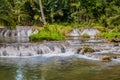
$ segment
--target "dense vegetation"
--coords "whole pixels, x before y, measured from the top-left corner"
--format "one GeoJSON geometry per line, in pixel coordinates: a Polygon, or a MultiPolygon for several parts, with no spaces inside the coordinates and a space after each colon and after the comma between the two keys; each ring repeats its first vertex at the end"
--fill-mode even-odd
{"type": "Polygon", "coordinates": [[[108,30],[107,28],[106,31],[99,34],[98,37],[107,39],[111,42],[120,42],[120,27],[116,27],[112,29],[108,30]]]}
{"type": "Polygon", "coordinates": [[[36,34],[31,35],[30,38],[31,41],[36,41],[49,40],[63,40],[65,38],[63,34],[62,35],[62,31],[61,33],[59,29],[61,27],[57,28],[55,27],[57,26],[51,25],[47,25],[49,24],[46,25],[42,28],[40,28],[38,33],[36,34]]]}
{"type": "Polygon", "coordinates": [[[42,0],[42,3],[41,0],[0,0],[0,21],[1,25],[5,25],[13,27],[13,26],[18,25],[35,25],[42,26],[43,23],[45,23],[44,18],[43,20],[45,14],[45,20],[48,22],[46,23],[54,23],[58,22],[60,23],[64,22],[71,23],[71,22],[75,24],[82,24],[89,25],[100,24],[105,26],[106,27],[110,27],[119,26],[120,24],[120,0],[42,0]],[[41,10],[42,8],[43,10],[43,12],[41,10]],[[42,5],[42,7],[39,6],[42,5]],[[42,13],[41,15],[41,11],[42,13]]]}
{"type": "MultiPolygon", "coordinates": [[[[82,27],[87,26],[91,27],[97,26],[99,27],[95,27],[103,31],[107,31],[103,28],[112,29],[116,27],[120,27],[120,0],[0,0],[0,25],[5,27],[11,29],[15,28],[16,25],[28,26],[32,26],[35,25],[39,27],[45,26],[43,25],[47,23],[52,24],[58,23],[61,24],[66,23],[73,27],[82,27]]],[[[66,34],[69,32],[70,28],[69,27],[62,31],[66,34]],[[67,29],[69,31],[64,31],[67,29]]],[[[108,36],[107,33],[108,32],[105,32],[102,36],[106,37],[104,35],[108,36]]],[[[46,33],[48,32],[44,33],[44,29],[43,31],[39,33],[44,34],[48,34],[46,33]]],[[[63,28],[65,26],[64,24],[63,28]]],[[[52,34],[54,32],[53,30],[52,34]]],[[[55,34],[57,34],[56,32],[55,34]]]]}

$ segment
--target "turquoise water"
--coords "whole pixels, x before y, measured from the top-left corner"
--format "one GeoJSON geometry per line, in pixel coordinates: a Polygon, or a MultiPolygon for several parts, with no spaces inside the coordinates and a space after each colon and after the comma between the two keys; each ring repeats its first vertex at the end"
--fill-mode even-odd
{"type": "Polygon", "coordinates": [[[3,59],[5,58],[0,58],[0,80],[120,80],[120,69],[119,65],[114,65],[114,63],[112,62],[108,62],[92,61],[81,59],[73,57],[55,57],[47,58],[37,57],[35,58],[18,58],[20,59],[14,58],[10,59],[12,58],[3,59]]]}

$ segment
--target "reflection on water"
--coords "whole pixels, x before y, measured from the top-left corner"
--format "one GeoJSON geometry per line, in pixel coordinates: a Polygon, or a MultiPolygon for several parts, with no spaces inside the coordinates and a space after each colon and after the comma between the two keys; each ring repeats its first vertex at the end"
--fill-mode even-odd
{"type": "Polygon", "coordinates": [[[38,58],[34,58],[28,59],[30,58],[22,59],[0,59],[0,80],[118,80],[120,79],[119,74],[120,76],[120,71],[119,64],[116,68],[116,66],[110,66],[110,65],[105,68],[104,66],[109,63],[103,62],[89,61],[85,60],[81,60],[77,58],[62,58],[54,57],[47,59],[43,59],[39,57],[38,58]]]}
{"type": "MultiPolygon", "coordinates": [[[[39,57],[38,58],[34,58],[28,59],[30,58],[22,59],[23,58],[19,59],[0,59],[0,80],[118,80],[120,79],[119,74],[120,76],[120,70],[119,65],[115,66],[109,65],[108,67],[108,63],[107,63],[105,62],[90,61],[77,59],[78,58],[66,58],[54,57],[47,59],[43,59],[39,57]]],[[[110,65],[111,64],[113,63],[109,63],[110,65]]]]}

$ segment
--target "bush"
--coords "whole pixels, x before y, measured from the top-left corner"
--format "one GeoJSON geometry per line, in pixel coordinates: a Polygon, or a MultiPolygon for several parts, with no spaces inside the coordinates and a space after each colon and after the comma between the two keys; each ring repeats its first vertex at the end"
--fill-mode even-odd
{"type": "Polygon", "coordinates": [[[85,38],[90,38],[90,35],[89,35],[85,33],[86,34],[84,34],[80,37],[85,38]]]}
{"type": "Polygon", "coordinates": [[[40,31],[36,34],[34,34],[29,37],[30,39],[30,41],[36,41],[49,40],[47,41],[52,40],[63,40],[64,39],[64,35],[56,28],[58,27],[47,25],[45,25],[45,27],[39,30],[40,31]]]}
{"type": "Polygon", "coordinates": [[[120,39],[120,34],[119,30],[120,32],[119,28],[115,27],[114,29],[110,30],[109,30],[98,35],[98,37],[107,39],[111,42],[116,42],[116,40],[120,39]]]}
{"type": "Polygon", "coordinates": [[[112,38],[120,38],[120,33],[118,29],[116,28],[112,29],[114,30],[108,31],[107,31],[101,34],[101,37],[105,38],[109,38],[107,39],[112,38]]]}
{"type": "Polygon", "coordinates": [[[106,32],[104,31],[106,30],[104,26],[100,25],[97,25],[92,27],[102,32],[106,32]]]}
{"type": "Polygon", "coordinates": [[[62,27],[60,30],[61,33],[66,36],[71,32],[73,28],[70,26],[64,26],[66,27],[62,27]]]}

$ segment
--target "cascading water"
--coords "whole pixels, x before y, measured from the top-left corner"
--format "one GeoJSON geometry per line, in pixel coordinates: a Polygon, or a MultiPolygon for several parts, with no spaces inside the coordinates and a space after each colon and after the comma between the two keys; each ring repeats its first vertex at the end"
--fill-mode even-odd
{"type": "Polygon", "coordinates": [[[0,56],[3,57],[18,57],[33,56],[39,56],[47,54],[47,55],[50,54],[50,55],[55,54],[53,55],[57,54],[61,54],[69,52],[71,49],[70,50],[68,49],[69,43],[65,42],[66,43],[51,43],[37,44],[5,44],[0,46],[0,56]]]}
{"type": "Polygon", "coordinates": [[[70,34],[69,33],[70,38],[71,36],[73,40],[74,38],[75,40],[80,38],[82,36],[80,35],[87,34],[88,34],[93,40],[96,35],[97,34],[100,32],[96,29],[91,28],[89,29],[90,28],[84,29],[81,31],[77,28],[74,28],[70,34]]]}
{"type": "Polygon", "coordinates": [[[96,29],[89,28],[91,29],[84,29],[81,33],[81,35],[86,34],[90,35],[91,38],[94,38],[97,33],[98,33],[100,32],[96,29]]]}
{"type": "MultiPolygon", "coordinates": [[[[0,46],[0,57],[27,57],[44,56],[48,57],[53,56],[66,56],[66,55],[79,57],[82,58],[98,60],[100,60],[102,56],[110,53],[115,54],[120,52],[119,43],[116,47],[112,42],[111,44],[103,42],[102,40],[97,40],[97,43],[96,40],[92,40],[82,42],[81,40],[73,38],[72,40],[61,41],[47,42],[46,41],[41,44],[33,43],[9,43],[11,44],[5,43],[1,43],[0,46]],[[86,53],[83,55],[81,48],[85,46],[89,46],[94,49],[94,52],[89,54],[90,53],[86,53]]],[[[11,37],[11,40],[14,40],[13,36],[14,37],[16,37],[17,41],[29,41],[28,37],[32,34],[37,33],[37,30],[30,28],[23,28],[19,27],[15,30],[11,30],[13,31],[2,29],[0,29],[0,36],[7,38],[7,37],[11,37]]],[[[80,37],[81,35],[86,33],[92,37],[96,35],[99,31],[95,29],[84,29],[84,30],[80,32],[79,29],[75,28],[70,34],[70,36],[76,37],[80,37]]],[[[120,60],[120,58],[115,59],[118,60],[120,60]]]]}
{"type": "Polygon", "coordinates": [[[78,28],[74,28],[70,34],[70,36],[75,36],[73,37],[77,36],[80,36],[80,32],[81,33],[78,28]]]}
{"type": "Polygon", "coordinates": [[[16,30],[9,30],[2,28],[0,30],[0,41],[3,42],[28,42],[29,40],[29,36],[32,34],[34,34],[38,32],[36,29],[29,27],[27,27],[17,26],[16,30]]]}

